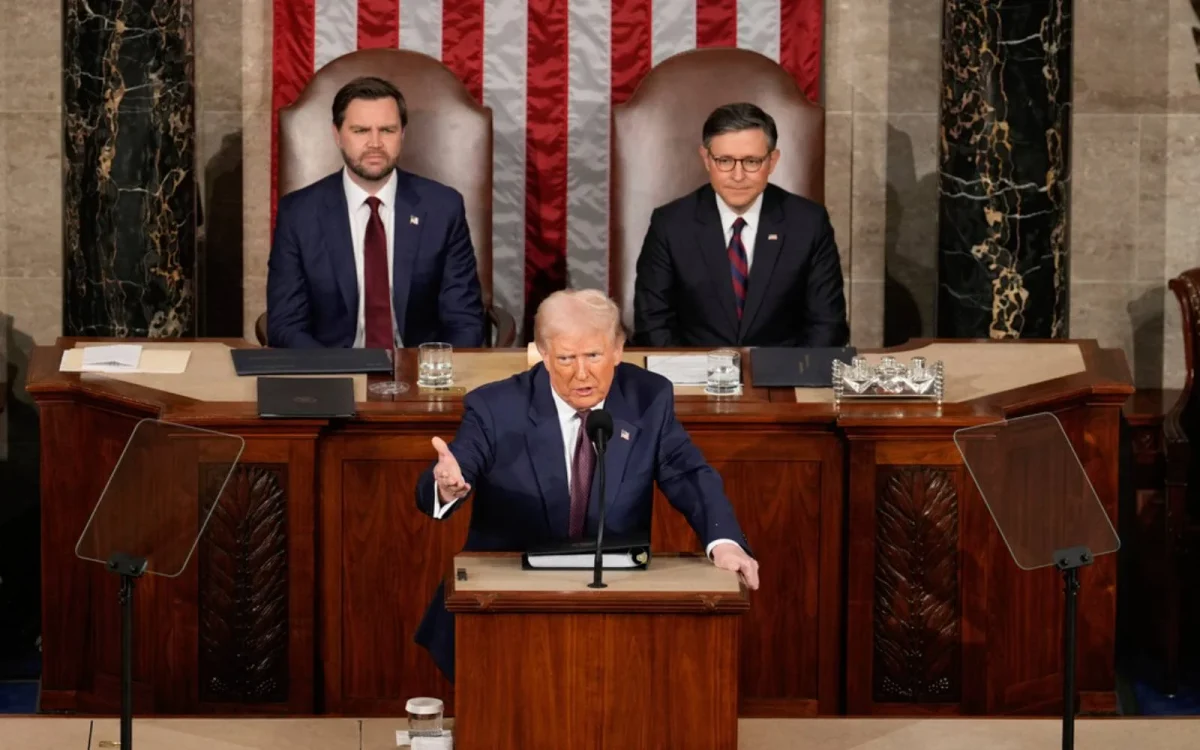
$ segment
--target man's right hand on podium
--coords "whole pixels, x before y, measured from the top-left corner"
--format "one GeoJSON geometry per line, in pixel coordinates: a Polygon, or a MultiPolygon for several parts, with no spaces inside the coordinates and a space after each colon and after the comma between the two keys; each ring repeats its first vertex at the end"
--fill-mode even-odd
{"type": "Polygon", "coordinates": [[[466,482],[456,459],[450,451],[447,444],[439,437],[433,437],[432,444],[438,454],[438,460],[433,471],[434,477],[442,502],[449,503],[456,501],[470,491],[470,485],[466,482]]]}

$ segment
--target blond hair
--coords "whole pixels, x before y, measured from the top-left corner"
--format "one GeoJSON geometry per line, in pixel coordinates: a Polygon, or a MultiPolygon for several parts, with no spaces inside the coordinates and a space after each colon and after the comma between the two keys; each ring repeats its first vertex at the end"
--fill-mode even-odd
{"type": "Polygon", "coordinates": [[[594,289],[568,289],[554,292],[539,305],[534,322],[534,339],[539,350],[544,352],[549,337],[566,332],[584,330],[610,333],[614,342],[623,342],[624,331],[620,323],[620,312],[616,303],[601,291],[594,289]]]}

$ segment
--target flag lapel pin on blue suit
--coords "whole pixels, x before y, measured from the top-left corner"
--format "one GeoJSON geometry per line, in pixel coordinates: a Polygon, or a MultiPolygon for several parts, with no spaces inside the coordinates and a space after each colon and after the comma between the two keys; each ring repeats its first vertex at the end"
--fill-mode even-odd
{"type": "Polygon", "coordinates": [[[416,215],[412,215],[411,217],[410,215],[410,224],[415,225],[419,225],[419,219],[416,215]]]}
{"type": "Polygon", "coordinates": [[[624,440],[629,440],[629,432],[626,430],[621,430],[620,437],[624,440]]]}
{"type": "Polygon", "coordinates": [[[774,241],[778,240],[778,235],[776,234],[771,234],[767,237],[769,241],[774,241]]]}

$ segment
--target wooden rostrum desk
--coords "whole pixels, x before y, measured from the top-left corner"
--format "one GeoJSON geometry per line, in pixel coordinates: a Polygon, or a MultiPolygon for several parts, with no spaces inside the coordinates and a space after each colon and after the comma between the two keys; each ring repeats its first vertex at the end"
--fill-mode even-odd
{"type": "MultiPolygon", "coordinates": [[[[190,347],[191,359],[183,375],[84,375],[58,372],[63,349],[93,343],[66,339],[34,351],[27,386],[40,411],[42,539],[43,711],[115,712],[119,707],[119,613],[114,576],[74,555],[76,541],[136,421],[150,417],[242,435],[246,447],[221,502],[222,523],[211,523],[185,573],[175,580],[148,576],[137,585],[135,703],[138,715],[208,713],[402,715],[408,697],[441,696],[453,714],[453,691],[412,637],[428,601],[465,538],[470,509],[436,523],[414,506],[414,482],[435,456],[430,438],[452,438],[460,418],[462,392],[527,368],[526,350],[455,351],[456,391],[438,394],[417,389],[384,401],[368,395],[366,376],[355,377],[360,405],[353,421],[261,420],[256,416],[254,379],[236,377],[227,351],[244,341],[144,342],[147,347],[190,347]]],[[[1017,569],[951,439],[957,428],[1045,410],[1057,414],[1116,527],[1119,414],[1133,388],[1124,355],[1089,342],[915,342],[890,351],[902,361],[917,353],[946,363],[946,403],[888,402],[834,404],[831,390],[757,389],[743,351],[745,390],[741,397],[716,399],[695,388],[676,388],[677,416],[721,477],[761,567],[761,585],[741,620],[739,708],[741,716],[1055,713],[1061,702],[1060,579],[1055,569],[1027,572],[1017,569]]],[[[1107,555],[1081,572],[1078,661],[1082,711],[1114,710],[1117,555],[1107,555]]],[[[682,518],[658,495],[651,538],[656,552],[697,551],[700,544],[682,518]]],[[[415,351],[402,350],[403,369],[415,384],[415,351]]],[[[628,350],[625,359],[641,365],[646,350],[628,350]]]]}

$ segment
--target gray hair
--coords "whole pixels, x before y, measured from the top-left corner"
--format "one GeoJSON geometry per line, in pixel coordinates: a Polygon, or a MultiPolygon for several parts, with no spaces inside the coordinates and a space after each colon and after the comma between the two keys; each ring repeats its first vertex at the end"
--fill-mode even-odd
{"type": "Polygon", "coordinates": [[[751,103],[741,102],[724,105],[713,111],[705,121],[702,131],[702,138],[704,147],[709,149],[713,137],[723,134],[753,129],[762,130],[768,139],[768,151],[772,152],[776,149],[778,135],[775,120],[762,109],[751,103]]]}
{"type": "Polygon", "coordinates": [[[614,341],[623,341],[624,331],[620,323],[620,312],[616,303],[601,291],[594,289],[568,289],[554,292],[539,305],[534,322],[534,340],[539,350],[544,352],[549,338],[562,332],[584,330],[610,333],[614,341]]]}

